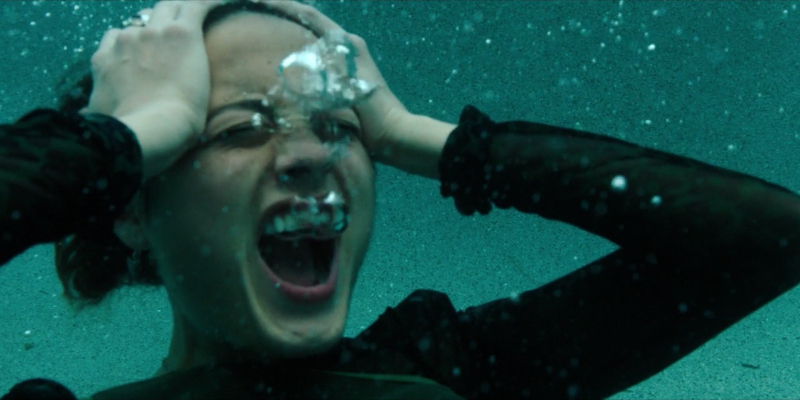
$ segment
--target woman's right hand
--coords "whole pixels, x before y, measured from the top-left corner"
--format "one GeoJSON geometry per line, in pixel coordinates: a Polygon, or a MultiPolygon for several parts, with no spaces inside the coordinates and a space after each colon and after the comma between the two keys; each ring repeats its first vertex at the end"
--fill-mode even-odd
{"type": "Polygon", "coordinates": [[[205,127],[210,88],[210,77],[208,59],[203,38],[202,25],[208,12],[221,1],[161,1],[152,9],[141,10],[140,14],[148,17],[146,24],[108,30],[92,58],[93,89],[86,112],[110,115],[125,123],[136,135],[143,153],[145,180],[164,171],[197,142],[205,127]]]}

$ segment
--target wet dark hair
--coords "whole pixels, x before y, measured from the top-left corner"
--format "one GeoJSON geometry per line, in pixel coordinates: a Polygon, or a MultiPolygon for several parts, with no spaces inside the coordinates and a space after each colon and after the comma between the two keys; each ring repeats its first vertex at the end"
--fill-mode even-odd
{"type": "MultiPolygon", "coordinates": [[[[104,241],[90,239],[79,234],[73,235],[55,244],[55,262],[58,275],[64,289],[64,296],[73,308],[78,311],[86,306],[99,304],[112,291],[123,286],[141,285],[152,286],[161,286],[163,282],[154,263],[145,251],[138,253],[138,260],[133,260],[134,252],[120,241],[113,232],[109,232],[104,241]]],[[[71,65],[55,89],[59,94],[56,108],[65,112],[78,112],[88,104],[93,85],[89,58],[71,65]]],[[[238,0],[224,3],[209,11],[203,23],[203,33],[227,18],[242,12],[252,12],[273,15],[306,26],[300,22],[275,9],[270,8],[264,4],[245,0],[238,0]]]]}

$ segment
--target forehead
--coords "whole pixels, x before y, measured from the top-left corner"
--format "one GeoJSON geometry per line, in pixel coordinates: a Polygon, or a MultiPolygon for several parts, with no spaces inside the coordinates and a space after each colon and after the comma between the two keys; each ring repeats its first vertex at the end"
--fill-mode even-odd
{"type": "Polygon", "coordinates": [[[263,94],[279,82],[277,68],[282,59],[291,53],[299,50],[304,46],[317,40],[310,31],[295,23],[272,15],[249,12],[244,12],[230,16],[211,28],[205,35],[206,47],[209,59],[211,78],[211,90],[210,109],[253,94],[263,94]]]}

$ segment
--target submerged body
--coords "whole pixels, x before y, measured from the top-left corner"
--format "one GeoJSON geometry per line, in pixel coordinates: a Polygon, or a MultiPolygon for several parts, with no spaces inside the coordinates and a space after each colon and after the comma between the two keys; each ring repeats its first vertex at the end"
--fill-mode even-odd
{"type": "MultiPolygon", "coordinates": [[[[454,197],[460,213],[489,212],[492,206],[514,208],[570,223],[618,243],[620,249],[562,278],[512,299],[503,299],[457,312],[443,293],[418,290],[399,305],[386,311],[376,322],[356,338],[338,340],[334,347],[320,355],[261,363],[244,358],[188,369],[97,393],[93,399],[164,397],[214,398],[233,395],[237,398],[373,398],[379,395],[397,398],[565,397],[594,398],[609,396],[654,375],[799,282],[800,235],[795,227],[800,223],[800,198],[786,189],[756,178],[594,134],[527,122],[496,124],[469,106],[455,131],[449,137],[440,162],[443,195],[454,197]],[[482,165],[493,166],[490,174],[474,172],[482,165]],[[625,177],[625,190],[611,182],[625,177]]],[[[33,203],[66,213],[85,212],[78,201],[48,203],[41,194],[67,190],[67,186],[41,186],[25,195],[33,203]]],[[[116,190],[124,194],[137,185],[136,163],[118,167],[120,176],[129,176],[116,190]]],[[[43,173],[34,168],[21,168],[33,175],[15,177],[18,185],[37,181],[43,173]]],[[[102,176],[103,170],[87,161],[83,180],[102,176]]],[[[86,141],[65,131],[62,139],[66,144],[86,141]]],[[[39,114],[39,124],[55,117],[39,114]]],[[[109,150],[94,144],[97,155],[109,150]]],[[[26,156],[14,165],[24,167],[26,156]]],[[[64,232],[78,227],[61,225],[64,232]]],[[[136,146],[129,136],[125,146],[136,146]]]]}
{"type": "Polygon", "coordinates": [[[154,378],[97,393],[94,398],[290,398],[419,397],[430,398],[605,397],[652,376],[800,281],[799,196],[759,179],[599,135],[522,121],[497,124],[472,107],[465,108],[458,126],[409,113],[387,88],[360,37],[344,34],[358,50],[358,78],[380,86],[368,100],[349,108],[308,110],[308,103],[296,96],[267,97],[281,81],[280,63],[340,27],[307,4],[267,0],[232,2],[158,2],[147,22],[106,33],[94,58],[96,86],[71,89],[59,112],[42,110],[0,130],[5,155],[0,181],[4,261],[35,243],[66,240],[57,247],[57,270],[69,296],[96,300],[125,283],[164,284],[171,305],[174,324],[169,351],[154,378]],[[620,249],[547,285],[514,297],[456,311],[444,293],[417,291],[354,339],[341,338],[353,288],[370,240],[375,209],[374,161],[441,181],[441,192],[464,214],[487,213],[494,207],[515,209],[571,224],[615,242],[620,249]],[[327,146],[331,137],[342,138],[341,146],[327,146]],[[78,116],[81,109],[106,115],[78,116]]]}

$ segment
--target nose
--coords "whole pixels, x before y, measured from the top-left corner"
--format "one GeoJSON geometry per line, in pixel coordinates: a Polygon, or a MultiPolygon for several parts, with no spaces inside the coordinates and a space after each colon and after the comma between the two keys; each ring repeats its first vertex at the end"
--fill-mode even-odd
{"type": "Polygon", "coordinates": [[[311,133],[302,137],[295,136],[291,139],[283,143],[275,162],[275,169],[279,183],[285,188],[307,195],[311,195],[324,188],[326,179],[333,168],[333,159],[330,148],[322,143],[311,133]]]}

